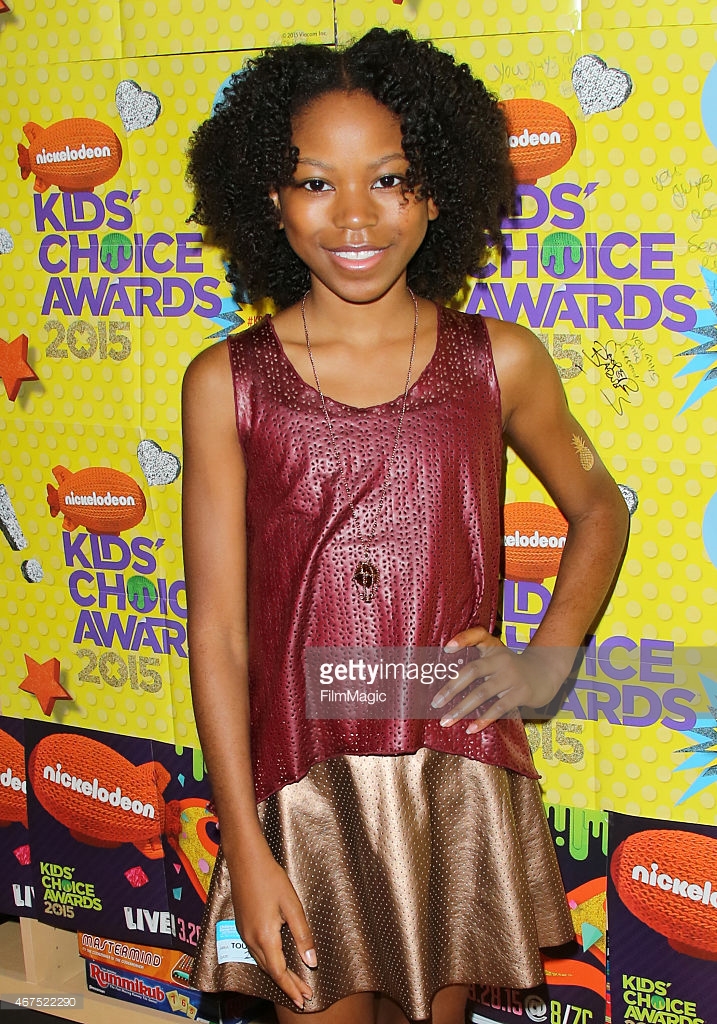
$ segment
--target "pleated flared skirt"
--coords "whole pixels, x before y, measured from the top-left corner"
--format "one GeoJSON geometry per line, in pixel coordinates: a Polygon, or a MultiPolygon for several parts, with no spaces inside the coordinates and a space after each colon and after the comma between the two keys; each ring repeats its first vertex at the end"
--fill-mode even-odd
{"type": "MultiPolygon", "coordinates": [[[[302,903],[315,941],[319,966],[312,971],[303,964],[289,935],[283,937],[287,965],[310,984],[314,994],[304,1012],[320,1011],[351,993],[373,991],[392,997],[412,1021],[428,1019],[434,993],[450,984],[481,984],[528,988],[544,980],[538,948],[562,945],[575,937],[537,782],[504,769],[455,755],[423,748],[413,754],[393,756],[344,755],[313,766],[303,779],[277,792],[258,807],[263,830],[274,857],[285,868],[302,903]]],[[[220,850],[214,870],[191,983],[205,991],[238,991],[297,1008],[259,966],[217,962],[216,922],[234,919],[228,871],[220,850]]]]}

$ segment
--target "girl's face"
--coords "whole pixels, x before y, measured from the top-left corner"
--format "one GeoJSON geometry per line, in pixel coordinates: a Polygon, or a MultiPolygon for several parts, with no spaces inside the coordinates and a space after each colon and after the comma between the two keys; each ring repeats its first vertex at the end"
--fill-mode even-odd
{"type": "Polygon", "coordinates": [[[403,152],[400,123],[396,116],[364,92],[331,92],[312,101],[294,120],[292,142],[300,152],[293,183],[273,194],[289,244],[311,272],[313,288],[321,285],[346,301],[364,303],[380,298],[394,286],[405,287],[406,267],[425,237],[428,222],[439,214],[434,202],[402,191],[408,164],[403,152]]]}

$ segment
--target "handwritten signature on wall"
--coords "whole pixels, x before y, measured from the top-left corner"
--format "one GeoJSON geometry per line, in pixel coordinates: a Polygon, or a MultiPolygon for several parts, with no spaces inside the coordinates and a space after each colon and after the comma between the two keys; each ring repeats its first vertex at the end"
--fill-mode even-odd
{"type": "Polygon", "coordinates": [[[708,221],[717,216],[717,198],[713,190],[713,177],[709,174],[683,173],[677,166],[660,169],[650,180],[657,192],[670,191],[672,204],[677,211],[686,212],[686,226],[691,233],[687,238],[687,254],[698,255],[704,266],[717,267],[717,239],[698,237],[708,221]]]}
{"type": "Polygon", "coordinates": [[[618,415],[625,415],[624,405],[633,404],[632,397],[640,392],[640,382],[636,379],[638,372],[636,365],[644,359],[647,369],[644,375],[644,383],[655,387],[659,379],[654,367],[654,362],[645,350],[642,342],[636,334],[622,346],[622,351],[618,352],[616,341],[610,340],[605,343],[594,342],[591,351],[586,352],[585,356],[593,365],[602,370],[605,377],[612,387],[612,393],[604,388],[600,391],[605,399],[618,415]]]}

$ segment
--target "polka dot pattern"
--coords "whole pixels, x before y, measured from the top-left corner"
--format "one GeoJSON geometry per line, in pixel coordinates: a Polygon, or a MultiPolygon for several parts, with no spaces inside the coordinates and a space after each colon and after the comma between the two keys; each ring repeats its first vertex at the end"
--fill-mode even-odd
{"type": "MultiPolygon", "coordinates": [[[[39,705],[17,688],[26,674],[24,652],[41,662],[59,656],[62,667],[62,681],[74,699],[63,706],[63,724],[90,727],[109,732],[126,733],[128,721],[133,735],[165,739],[171,732],[175,709],[170,688],[187,686],[186,662],[174,649],[169,656],[156,653],[157,640],[147,641],[133,651],[112,650],[96,645],[91,621],[85,628],[80,621],[80,613],[99,615],[105,623],[114,612],[133,609],[127,602],[127,581],[135,570],[101,565],[101,556],[93,557],[90,541],[82,527],[71,532],[62,529],[62,516],[51,519],[46,488],[57,484],[51,469],[61,465],[75,472],[91,466],[111,465],[136,480],[148,500],[144,523],[132,532],[127,543],[142,535],[157,539],[152,523],[164,515],[168,526],[163,545],[154,551],[156,567],[148,576],[156,583],[161,579],[174,583],[183,574],[171,555],[182,546],[177,526],[178,495],[167,488],[148,488],[137,462],[136,448],[143,435],[136,427],[115,424],[86,426],[40,419],[0,418],[0,430],[9,442],[0,454],[0,473],[29,546],[4,558],[0,571],[0,598],[4,611],[0,624],[14,635],[12,645],[4,644],[0,660],[5,681],[1,713],[40,717],[39,705]],[[20,563],[30,555],[39,559],[45,574],[40,584],[28,584],[21,576],[20,563]],[[75,554],[65,555],[64,540],[75,554]],[[22,480],[33,480],[33,487],[22,486],[22,480]],[[85,567],[96,560],[98,569],[85,567]],[[79,571],[82,581],[71,576],[79,571]],[[72,599],[73,588],[80,603],[72,599]]],[[[154,433],[162,448],[181,451],[180,438],[163,429],[154,433]]],[[[184,610],[183,592],[177,599],[177,607],[184,610]]],[[[119,561],[121,550],[116,546],[112,556],[119,561]]],[[[183,619],[179,618],[177,630],[183,632],[183,619]]]]}
{"type": "MultiPolygon", "coordinates": [[[[275,859],[286,869],[302,903],[316,944],[318,969],[307,970],[290,942],[284,945],[288,966],[310,984],[314,994],[304,1009],[316,1012],[353,991],[381,991],[396,1000],[410,1019],[427,1019],[433,994],[444,985],[472,979],[488,984],[522,987],[536,983],[542,976],[537,945],[555,945],[574,936],[537,782],[486,765],[424,748],[415,754],[390,758],[345,756],[315,765],[304,779],[285,788],[258,807],[263,829],[275,859]]],[[[235,964],[218,965],[214,938],[217,920],[234,919],[228,871],[222,853],[218,854],[191,983],[203,989],[243,991],[291,1006],[290,1001],[259,967],[235,964]]]]}
{"type": "Polygon", "coordinates": [[[393,4],[384,0],[368,0],[362,3],[355,0],[336,0],[338,41],[344,43],[360,35],[373,25],[381,25],[387,28],[405,28],[418,38],[440,39],[444,42],[463,37],[482,38],[487,35],[507,36],[512,33],[571,32],[580,28],[580,14],[568,0],[512,0],[508,3],[500,3],[495,0],[455,0],[451,3],[393,4]]]}
{"type": "Polygon", "coordinates": [[[126,58],[250,49],[301,42],[333,43],[334,39],[332,0],[299,0],[283,11],[272,9],[268,4],[252,2],[233,4],[226,0],[209,3],[204,0],[169,0],[165,3],[139,0],[121,0],[113,4],[99,0],[84,5],[80,0],[29,0],[15,5],[10,23],[3,26],[3,49],[0,55],[0,67],[27,68],[36,65],[53,65],[92,60],[119,60],[126,58]]]}
{"type": "MultiPolygon", "coordinates": [[[[510,36],[502,36],[494,24],[474,56],[471,41],[445,38],[440,43],[475,67],[478,56],[483,77],[502,99],[531,97],[552,102],[568,113],[577,130],[577,146],[567,166],[536,184],[547,196],[564,182],[597,182],[591,197],[579,200],[583,224],[567,228],[582,240],[592,231],[600,244],[610,232],[628,232],[634,239],[612,245],[609,256],[617,268],[634,264],[635,272],[620,282],[604,274],[601,283],[649,286],[660,296],[666,285],[642,272],[639,255],[644,237],[675,238],[668,279],[685,287],[691,308],[706,309],[714,297],[706,288],[701,266],[717,272],[714,222],[703,213],[717,207],[717,180],[711,176],[715,153],[700,126],[699,93],[715,58],[705,54],[705,69],[696,74],[705,38],[715,39],[714,13],[707,4],[691,4],[691,23],[683,24],[678,5],[661,5],[658,23],[649,24],[650,8],[591,2],[584,8],[584,36],[563,34],[556,28],[551,38],[551,64],[536,61],[536,54],[518,36],[518,18],[513,13],[510,36]],[[609,66],[627,70],[634,84],[633,94],[621,107],[585,117],[571,84],[571,68],[582,53],[595,53],[609,66]]],[[[679,355],[693,343],[658,323],[639,330],[617,329],[603,322],[597,330],[574,328],[567,313],[568,324],[537,328],[561,375],[571,407],[615,479],[637,494],[627,557],[608,610],[598,629],[598,642],[614,636],[658,637],[680,646],[713,644],[716,636],[708,619],[709,597],[717,582],[717,569],[707,557],[702,534],[705,503],[717,489],[715,451],[706,449],[715,429],[713,395],[682,410],[700,375],[677,375],[688,361],[679,355]],[[610,379],[629,382],[617,389],[610,379]]],[[[660,749],[661,764],[625,761],[621,724],[609,724],[616,737],[611,742],[600,729],[607,722],[569,716],[557,722],[533,751],[550,800],[578,807],[581,794],[591,793],[591,806],[659,817],[666,807],[665,782],[675,806],[698,771],[672,774],[688,755],[675,753],[690,743],[683,730],[663,730],[666,740],[655,744],[656,725],[642,727],[634,742],[660,749]],[[563,759],[568,749],[557,730],[567,724],[584,753],[583,768],[566,772],[563,759]],[[585,751],[593,734],[599,747],[594,758],[585,751]]],[[[519,460],[510,457],[506,501],[550,500],[519,460]]],[[[546,220],[529,231],[512,230],[512,246],[522,254],[532,236],[539,247],[554,228],[548,218],[557,211],[546,203],[546,220]]],[[[708,823],[717,820],[696,795],[668,811],[669,818],[692,814],[708,823]]],[[[684,682],[695,706],[706,707],[699,676],[694,668],[684,682]]],[[[511,279],[500,279],[510,297],[527,266],[520,261],[511,279]]],[[[538,268],[532,294],[551,279],[538,268]]],[[[584,265],[568,283],[589,284],[584,265]]],[[[616,715],[623,720],[622,693],[616,715]]],[[[529,13],[534,17],[539,5],[530,4],[529,13]]]]}

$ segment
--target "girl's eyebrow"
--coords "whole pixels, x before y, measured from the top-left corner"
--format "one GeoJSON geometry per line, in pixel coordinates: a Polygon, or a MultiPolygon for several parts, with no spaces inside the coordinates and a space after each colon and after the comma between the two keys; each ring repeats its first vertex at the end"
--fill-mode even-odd
{"type": "MultiPolygon", "coordinates": [[[[370,169],[374,169],[384,164],[397,159],[406,160],[404,152],[395,152],[381,157],[366,166],[370,169]]],[[[307,164],[318,167],[324,170],[330,171],[335,169],[332,165],[315,158],[299,156],[297,160],[297,164],[307,164]]]]}

